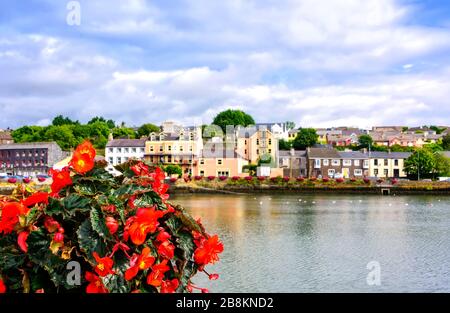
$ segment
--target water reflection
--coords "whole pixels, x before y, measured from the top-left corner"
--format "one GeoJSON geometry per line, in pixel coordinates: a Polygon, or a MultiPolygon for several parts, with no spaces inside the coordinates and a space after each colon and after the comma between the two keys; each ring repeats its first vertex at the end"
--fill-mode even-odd
{"type": "Polygon", "coordinates": [[[210,282],[200,274],[196,281],[200,285],[210,287],[213,292],[343,292],[347,291],[366,292],[391,291],[450,291],[450,235],[450,202],[448,198],[437,199],[432,197],[414,196],[408,197],[300,195],[237,195],[179,195],[173,199],[184,206],[196,217],[202,217],[203,224],[213,233],[218,233],[224,242],[225,248],[221,262],[209,269],[221,273],[220,281],[210,282]],[[367,271],[366,264],[373,260],[380,262],[382,273],[382,286],[368,286],[366,282],[367,271]]]}

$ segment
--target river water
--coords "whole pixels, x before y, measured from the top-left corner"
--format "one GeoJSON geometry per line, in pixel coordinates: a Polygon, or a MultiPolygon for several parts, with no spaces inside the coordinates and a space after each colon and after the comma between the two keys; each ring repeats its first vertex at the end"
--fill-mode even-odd
{"type": "Polygon", "coordinates": [[[209,232],[218,234],[225,246],[220,262],[206,268],[211,272],[220,274],[219,281],[209,281],[203,273],[199,273],[194,280],[198,285],[209,288],[211,292],[437,292],[450,291],[450,197],[440,196],[297,195],[180,195],[173,196],[172,201],[180,204],[189,210],[194,217],[200,217],[209,232]]]}

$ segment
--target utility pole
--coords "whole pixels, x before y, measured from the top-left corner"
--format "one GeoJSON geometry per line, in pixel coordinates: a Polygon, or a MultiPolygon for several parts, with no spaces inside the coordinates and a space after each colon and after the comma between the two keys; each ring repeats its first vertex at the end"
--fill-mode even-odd
{"type": "Polygon", "coordinates": [[[417,172],[418,174],[418,182],[420,179],[420,152],[421,151],[417,150],[418,156],[417,172]]]}

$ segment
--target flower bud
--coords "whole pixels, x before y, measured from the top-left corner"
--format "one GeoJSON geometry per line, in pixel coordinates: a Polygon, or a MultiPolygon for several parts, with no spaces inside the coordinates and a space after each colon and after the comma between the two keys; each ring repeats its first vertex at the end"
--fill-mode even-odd
{"type": "Polygon", "coordinates": [[[106,225],[109,230],[109,231],[111,234],[112,235],[116,233],[118,229],[119,226],[117,221],[112,217],[107,217],[106,220],[106,225]]]}

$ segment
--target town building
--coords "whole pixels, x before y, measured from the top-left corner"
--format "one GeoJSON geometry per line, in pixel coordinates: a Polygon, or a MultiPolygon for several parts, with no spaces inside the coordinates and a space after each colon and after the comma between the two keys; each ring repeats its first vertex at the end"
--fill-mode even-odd
{"type": "Polygon", "coordinates": [[[187,174],[192,175],[194,172],[194,168],[203,148],[202,130],[201,127],[176,127],[169,129],[163,125],[163,129],[173,131],[171,132],[151,133],[145,144],[145,153],[144,158],[151,163],[165,165],[178,165],[182,168],[183,174],[187,174]]]}
{"type": "Polygon", "coordinates": [[[369,174],[369,161],[367,156],[360,152],[355,151],[345,152],[338,151],[332,148],[313,148],[307,148],[308,174],[309,177],[350,178],[361,178],[369,174]]]}
{"type": "Polygon", "coordinates": [[[53,165],[66,157],[67,155],[59,146],[56,142],[36,142],[34,143],[15,143],[0,145],[0,172],[12,175],[30,176],[43,175],[47,175],[49,170],[53,167],[53,165]]]}
{"type": "Polygon", "coordinates": [[[236,152],[244,158],[249,161],[250,164],[258,164],[259,161],[269,161],[272,167],[277,167],[278,151],[278,140],[272,133],[272,132],[265,127],[258,127],[252,126],[243,128],[245,127],[238,128],[236,135],[236,152]]]}
{"type": "Polygon", "coordinates": [[[233,150],[219,149],[212,153],[209,151],[203,150],[198,160],[198,166],[194,167],[194,175],[207,177],[210,176],[220,177],[221,176],[231,177],[236,176],[244,176],[243,167],[249,164],[247,160],[233,150]]]}
{"type": "Polygon", "coordinates": [[[291,141],[295,139],[299,131],[299,129],[292,129],[288,131],[288,141],[291,141]]]}
{"type": "Polygon", "coordinates": [[[373,151],[364,153],[366,154],[370,161],[369,168],[369,177],[388,178],[404,178],[408,176],[404,169],[404,161],[412,154],[409,152],[388,152],[373,151]]]}
{"type": "Polygon", "coordinates": [[[112,139],[111,137],[106,146],[105,151],[105,159],[108,164],[107,170],[114,174],[119,174],[114,168],[114,166],[127,162],[130,159],[136,159],[143,160],[145,152],[145,147],[146,139],[112,139]]]}
{"type": "Polygon", "coordinates": [[[260,129],[264,127],[271,132],[276,139],[281,140],[281,139],[286,140],[286,141],[290,139],[289,136],[289,131],[293,129],[291,128],[290,128],[288,123],[284,122],[280,122],[276,123],[257,123],[256,126],[259,130],[260,129]]]}
{"type": "Polygon", "coordinates": [[[10,131],[0,131],[0,145],[9,144],[14,143],[14,141],[10,131]]]}
{"type": "Polygon", "coordinates": [[[307,176],[307,165],[306,150],[294,150],[293,148],[289,150],[279,150],[279,165],[278,167],[283,169],[283,176],[288,177],[294,177],[307,176]]]}

